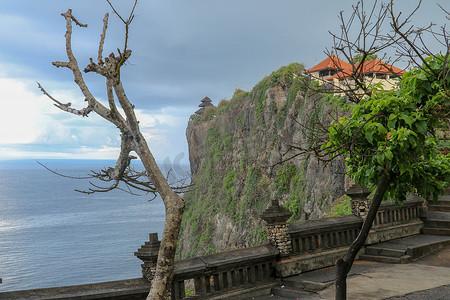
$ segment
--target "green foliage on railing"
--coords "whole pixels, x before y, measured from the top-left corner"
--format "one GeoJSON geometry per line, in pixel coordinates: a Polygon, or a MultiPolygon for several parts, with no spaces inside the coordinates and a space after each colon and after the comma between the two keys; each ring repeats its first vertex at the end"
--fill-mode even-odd
{"type": "Polygon", "coordinates": [[[284,205],[292,214],[292,215],[289,221],[298,220],[299,216],[303,209],[305,201],[305,184],[306,182],[304,174],[305,170],[301,170],[293,164],[288,164],[278,170],[275,180],[276,194],[276,198],[283,194],[288,194],[289,196],[288,201],[285,202],[284,205]]]}
{"type": "Polygon", "coordinates": [[[331,212],[328,216],[334,217],[335,216],[339,216],[348,215],[352,214],[351,207],[351,199],[349,196],[345,195],[336,201],[332,208],[331,212]]]}

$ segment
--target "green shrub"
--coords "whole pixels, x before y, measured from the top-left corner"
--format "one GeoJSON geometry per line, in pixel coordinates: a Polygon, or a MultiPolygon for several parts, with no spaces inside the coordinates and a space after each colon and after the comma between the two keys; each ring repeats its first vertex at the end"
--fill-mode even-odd
{"type": "Polygon", "coordinates": [[[305,187],[305,180],[302,171],[297,168],[294,164],[289,164],[278,170],[277,175],[275,179],[275,187],[277,188],[276,197],[279,197],[283,194],[289,194],[289,201],[285,202],[284,205],[292,214],[292,215],[289,221],[297,220],[299,217],[304,205],[305,199],[305,195],[304,191],[305,187]]]}
{"type": "Polygon", "coordinates": [[[218,115],[228,110],[232,107],[232,105],[231,101],[224,99],[220,101],[217,107],[216,115],[218,115]]]}
{"type": "Polygon", "coordinates": [[[304,70],[304,66],[302,64],[296,63],[292,63],[287,66],[284,66],[273,72],[270,76],[270,86],[279,85],[283,87],[287,87],[292,85],[293,80],[302,74],[304,70]]]}
{"type": "Polygon", "coordinates": [[[217,108],[214,106],[209,106],[205,108],[202,115],[202,121],[207,121],[211,120],[216,116],[216,112],[217,108]]]}
{"type": "Polygon", "coordinates": [[[344,196],[338,199],[335,203],[332,209],[330,216],[337,216],[348,215],[352,214],[351,207],[351,201],[350,203],[351,198],[349,196],[345,195],[344,196]]]}

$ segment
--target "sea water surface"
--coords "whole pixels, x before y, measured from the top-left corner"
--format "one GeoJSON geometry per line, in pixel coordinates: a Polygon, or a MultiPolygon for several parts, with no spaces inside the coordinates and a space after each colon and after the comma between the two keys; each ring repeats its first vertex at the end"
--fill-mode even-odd
{"type": "MultiPolygon", "coordinates": [[[[74,189],[88,190],[90,181],[69,179],[53,174],[32,160],[21,161],[0,161],[0,277],[2,281],[0,291],[6,291],[72,285],[141,277],[141,261],[133,254],[148,238],[149,233],[156,231],[161,238],[164,219],[164,205],[159,197],[149,203],[150,195],[134,196],[118,190],[90,195],[75,192],[74,189]]],[[[114,161],[42,160],[48,167],[66,175],[77,176],[84,176],[91,170],[97,170],[113,165],[114,161]]]]}

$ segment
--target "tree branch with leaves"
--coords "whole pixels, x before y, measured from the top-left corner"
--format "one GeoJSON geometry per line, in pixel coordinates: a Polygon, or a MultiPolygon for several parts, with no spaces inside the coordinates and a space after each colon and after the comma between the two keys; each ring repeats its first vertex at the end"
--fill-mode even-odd
{"type": "MultiPolygon", "coordinates": [[[[369,211],[358,236],[348,249],[347,254],[336,262],[336,300],[346,299],[346,278],[358,253],[362,248],[369,233],[381,202],[388,199],[401,205],[408,193],[416,193],[428,199],[435,199],[450,183],[450,155],[441,153],[437,148],[436,137],[436,130],[448,126],[450,113],[450,72],[450,51],[449,34],[444,26],[437,28],[433,25],[416,28],[411,24],[413,16],[420,8],[422,0],[406,16],[395,11],[394,0],[386,4],[376,1],[367,9],[364,1],[357,2],[348,18],[341,12],[338,16],[341,22],[340,33],[331,33],[334,44],[333,51],[327,51],[328,56],[339,67],[339,56],[350,63],[351,68],[341,68],[337,71],[343,73],[342,81],[337,87],[332,83],[322,88],[322,93],[343,93],[351,109],[330,115],[325,124],[321,119],[299,120],[308,131],[317,133],[306,145],[291,145],[290,149],[297,152],[292,157],[301,154],[312,154],[327,164],[338,157],[345,157],[348,175],[357,182],[375,192],[370,205],[369,211]],[[399,81],[397,87],[391,90],[385,90],[364,74],[364,66],[375,56],[380,56],[392,63],[406,60],[409,64],[410,71],[405,73],[399,81]],[[441,52],[432,52],[427,44],[427,38],[438,40],[441,47],[441,52]],[[392,59],[386,54],[389,49],[396,55],[392,59]]],[[[448,19],[448,12],[442,8],[448,19]]]]}

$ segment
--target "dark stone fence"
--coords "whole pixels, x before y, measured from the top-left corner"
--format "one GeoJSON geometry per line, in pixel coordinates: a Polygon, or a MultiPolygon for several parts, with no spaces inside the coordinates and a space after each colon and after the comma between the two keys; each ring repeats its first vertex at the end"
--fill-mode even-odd
{"type": "Polygon", "coordinates": [[[171,298],[176,300],[185,298],[192,299],[212,299],[216,296],[234,291],[236,295],[232,299],[247,299],[250,297],[266,294],[275,283],[275,266],[277,259],[278,252],[276,248],[270,245],[259,246],[204,256],[181,260],[176,262],[174,284],[171,298]],[[186,285],[189,280],[193,281],[193,287],[192,294],[186,297],[186,285]],[[263,288],[268,285],[268,289],[263,288]]]}
{"type": "Polygon", "coordinates": [[[145,278],[132,279],[115,281],[89,284],[49,288],[4,292],[0,293],[0,300],[7,300],[32,299],[35,300],[53,299],[64,300],[98,299],[123,300],[144,300],[148,294],[150,288],[150,284],[145,278]]]}
{"type": "Polygon", "coordinates": [[[382,203],[378,211],[375,219],[373,223],[371,231],[366,241],[366,245],[368,245],[403,237],[419,234],[423,226],[423,223],[421,219],[421,211],[423,208],[424,199],[418,196],[411,195],[407,197],[407,200],[400,206],[393,204],[395,203],[386,202],[382,203]]]}
{"type": "Polygon", "coordinates": [[[349,245],[356,239],[363,222],[361,218],[351,215],[347,216],[335,217],[293,223],[289,225],[289,231],[293,248],[292,255],[296,255],[314,252],[320,250],[326,250],[349,245]]]}
{"type": "Polygon", "coordinates": [[[423,203],[423,199],[417,196],[411,196],[404,202],[402,206],[399,206],[388,202],[382,203],[373,224],[374,229],[382,227],[388,227],[397,225],[404,224],[420,220],[420,209],[423,203]]]}

